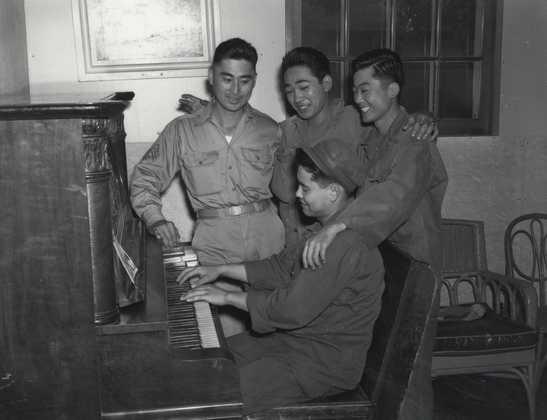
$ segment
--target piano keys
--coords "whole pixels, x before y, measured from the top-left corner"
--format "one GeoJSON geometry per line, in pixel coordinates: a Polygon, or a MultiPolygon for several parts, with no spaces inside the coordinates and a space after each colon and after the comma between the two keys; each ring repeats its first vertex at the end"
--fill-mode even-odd
{"type": "Polygon", "coordinates": [[[241,407],[238,370],[228,351],[214,307],[204,302],[196,304],[180,301],[180,296],[187,283],[179,286],[175,280],[185,266],[197,264],[197,260],[187,246],[182,251],[163,254],[156,240],[148,236],[146,274],[147,280],[146,301],[121,310],[121,320],[119,325],[101,326],[100,346],[101,368],[101,413],[103,418],[164,418],[168,415],[179,418],[239,418],[241,407]]]}
{"type": "Polygon", "coordinates": [[[214,348],[220,348],[220,343],[219,334],[215,322],[212,309],[208,303],[199,301],[194,303],[184,302],[180,300],[181,295],[190,289],[188,282],[180,285],[175,281],[179,271],[169,272],[167,278],[168,328],[169,333],[168,338],[169,346],[173,349],[187,349],[194,350],[214,348]]]}
{"type": "MultiPolygon", "coordinates": [[[[179,285],[176,281],[181,272],[187,267],[198,266],[199,262],[195,253],[188,244],[181,244],[174,248],[163,252],[163,260],[166,282],[167,306],[168,344],[172,350],[188,350],[194,351],[203,350],[208,350],[202,353],[204,358],[208,354],[218,356],[226,352],[226,346],[221,327],[215,308],[206,302],[200,301],[191,303],[180,300],[181,295],[191,288],[188,282],[179,285]]],[[[192,358],[193,353],[188,353],[187,357],[192,358]]]]}

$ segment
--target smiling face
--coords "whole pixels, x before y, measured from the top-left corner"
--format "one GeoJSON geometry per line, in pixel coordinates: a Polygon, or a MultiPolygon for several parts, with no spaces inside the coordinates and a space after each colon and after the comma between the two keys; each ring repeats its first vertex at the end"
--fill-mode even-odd
{"type": "Polygon", "coordinates": [[[231,112],[235,112],[239,111],[248,103],[255,85],[256,77],[256,73],[251,62],[243,59],[223,59],[209,70],[209,74],[208,79],[217,103],[225,110],[231,112]]]}
{"type": "Polygon", "coordinates": [[[379,128],[383,126],[388,122],[391,123],[391,117],[397,106],[397,96],[399,92],[399,85],[395,82],[391,82],[374,77],[374,71],[373,67],[366,67],[355,72],[353,79],[353,86],[354,102],[360,110],[363,122],[366,123],[372,123],[379,128]]]}
{"type": "Polygon", "coordinates": [[[313,175],[302,166],[298,166],[297,174],[298,188],[296,192],[296,196],[301,206],[303,213],[307,216],[319,219],[325,218],[327,216],[332,212],[332,203],[336,200],[337,196],[335,188],[333,188],[333,184],[330,184],[323,186],[311,177],[313,175]]]}
{"type": "Polygon", "coordinates": [[[332,87],[332,79],[328,74],[320,81],[311,71],[309,67],[302,65],[297,65],[287,69],[284,74],[284,92],[287,100],[300,117],[305,120],[311,120],[317,118],[322,112],[326,112],[326,105],[328,102],[328,93],[332,87]]]}

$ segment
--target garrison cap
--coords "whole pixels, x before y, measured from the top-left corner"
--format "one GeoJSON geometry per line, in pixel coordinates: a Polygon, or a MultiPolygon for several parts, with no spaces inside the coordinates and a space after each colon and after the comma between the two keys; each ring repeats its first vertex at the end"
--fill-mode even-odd
{"type": "Polygon", "coordinates": [[[344,187],[347,192],[351,194],[361,185],[365,177],[364,166],[358,156],[354,147],[349,143],[338,138],[327,138],[312,146],[305,146],[301,148],[313,161],[321,171],[344,187]]]}

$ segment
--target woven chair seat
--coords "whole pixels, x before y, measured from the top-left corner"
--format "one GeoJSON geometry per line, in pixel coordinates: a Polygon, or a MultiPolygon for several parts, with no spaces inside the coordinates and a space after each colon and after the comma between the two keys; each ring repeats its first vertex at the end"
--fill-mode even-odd
{"type": "Polygon", "coordinates": [[[450,356],[472,354],[487,354],[518,350],[533,349],[536,345],[538,340],[537,331],[521,323],[516,322],[501,316],[488,309],[486,313],[481,319],[470,321],[439,321],[437,328],[437,334],[434,346],[434,356],[450,356]]]}

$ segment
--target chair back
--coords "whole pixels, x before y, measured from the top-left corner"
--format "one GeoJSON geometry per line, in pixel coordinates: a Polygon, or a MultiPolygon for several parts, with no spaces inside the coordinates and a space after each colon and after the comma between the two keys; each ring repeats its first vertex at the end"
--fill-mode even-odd
{"type": "Polygon", "coordinates": [[[367,357],[367,361],[361,385],[377,406],[377,419],[398,419],[409,403],[410,396],[420,392],[418,384],[412,383],[419,377],[430,377],[430,371],[417,372],[430,366],[431,349],[436,323],[437,295],[437,282],[430,268],[426,264],[413,260],[385,242],[380,246],[386,271],[385,278],[385,289],[382,299],[382,308],[374,327],[373,338],[367,357]]]}
{"type": "Polygon", "coordinates": [[[482,221],[458,219],[451,219],[443,218],[441,225],[442,261],[441,270],[443,274],[459,274],[471,272],[475,272],[487,269],[487,265],[485,244],[484,225],[482,221]]]}
{"type": "Polygon", "coordinates": [[[539,301],[540,307],[544,307],[546,303],[546,298],[545,283],[547,279],[547,214],[543,213],[532,213],[519,216],[509,223],[506,229],[504,238],[505,256],[505,275],[520,278],[533,282],[537,282],[539,287],[539,301]]]}

